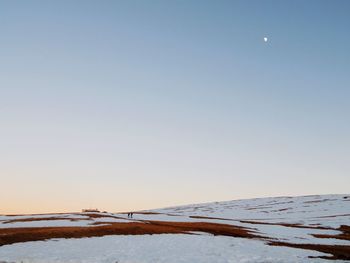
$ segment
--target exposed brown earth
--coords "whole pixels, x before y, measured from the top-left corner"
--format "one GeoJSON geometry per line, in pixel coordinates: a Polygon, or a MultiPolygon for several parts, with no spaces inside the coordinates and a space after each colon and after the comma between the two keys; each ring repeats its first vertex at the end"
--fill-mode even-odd
{"type": "Polygon", "coordinates": [[[336,229],[342,232],[341,234],[335,235],[317,234],[313,234],[314,237],[321,238],[333,238],[337,239],[346,240],[350,241],[350,226],[344,225],[343,225],[336,229]]]}
{"type": "Polygon", "coordinates": [[[264,222],[256,221],[244,220],[240,220],[241,223],[256,224],[267,225],[271,225],[288,227],[299,228],[312,229],[329,230],[339,230],[337,229],[328,227],[311,225],[304,225],[288,223],[276,223],[264,222]]]}
{"type": "Polygon", "coordinates": [[[297,248],[311,250],[329,254],[333,255],[331,256],[320,256],[319,258],[329,259],[336,260],[350,260],[350,246],[335,245],[331,245],[309,244],[298,244],[282,242],[276,242],[272,241],[274,242],[270,242],[267,244],[274,246],[279,246],[297,248]]]}
{"type": "Polygon", "coordinates": [[[2,222],[5,224],[23,222],[44,221],[66,220],[73,221],[88,220],[96,218],[108,218],[125,219],[122,217],[114,216],[106,214],[89,213],[85,213],[81,214],[80,213],[76,213],[75,215],[80,216],[85,216],[89,218],[77,217],[78,218],[61,217],[39,217],[23,218],[13,219],[2,222]]]}
{"type": "Polygon", "coordinates": [[[134,214],[149,215],[155,215],[160,214],[162,213],[154,212],[133,212],[134,214]]]}
{"type": "Polygon", "coordinates": [[[287,204],[294,203],[294,201],[280,202],[279,202],[275,200],[268,202],[269,205],[276,205],[287,204]]]}
{"type": "Polygon", "coordinates": [[[220,220],[233,221],[237,221],[236,220],[224,218],[214,217],[197,216],[196,216],[189,216],[190,218],[199,219],[205,219],[220,220]]]}
{"type": "Polygon", "coordinates": [[[3,224],[8,224],[12,223],[25,222],[42,221],[46,221],[63,220],[75,221],[84,220],[89,220],[85,218],[73,218],[55,217],[50,217],[44,218],[46,217],[42,217],[40,218],[27,218],[15,219],[4,221],[3,224]]]}
{"type": "MultiPolygon", "coordinates": [[[[329,259],[337,259],[350,260],[350,246],[330,245],[306,244],[297,244],[275,241],[259,235],[254,229],[241,227],[232,225],[203,222],[175,222],[153,221],[145,221],[143,222],[118,223],[112,222],[96,222],[92,227],[53,227],[31,228],[6,228],[0,229],[0,246],[22,242],[35,241],[39,241],[56,238],[76,238],[97,237],[109,235],[124,235],[167,234],[193,234],[193,232],[203,232],[218,235],[245,238],[252,238],[257,239],[270,240],[268,245],[289,247],[312,250],[329,254],[333,256],[322,256],[322,258],[329,259]]],[[[336,230],[344,232],[337,236],[341,239],[349,240],[350,226],[342,226],[336,230]]],[[[300,225],[265,223],[270,224],[294,227],[305,227],[300,225]]],[[[315,235],[316,237],[327,238],[336,238],[338,237],[327,235],[315,235]]],[[[263,222],[247,221],[242,222],[253,224],[263,222]]],[[[48,220],[48,218],[31,218],[35,220],[48,220]]],[[[62,218],[51,217],[49,220],[57,220],[62,218]]],[[[99,215],[92,214],[91,217],[99,217],[99,215]]],[[[194,216],[191,218],[207,218],[194,216]]],[[[306,227],[308,228],[319,228],[317,227],[306,227]]],[[[223,218],[214,218],[218,220],[223,218]]],[[[115,216],[109,216],[112,218],[115,216]]]]}
{"type": "MultiPolygon", "coordinates": [[[[124,235],[167,234],[195,234],[192,232],[203,232],[215,235],[227,236],[245,238],[251,238],[268,241],[267,245],[289,247],[316,251],[329,254],[329,256],[321,256],[321,258],[336,260],[334,259],[350,260],[350,246],[344,245],[299,244],[284,242],[280,242],[272,238],[260,235],[255,228],[250,228],[218,223],[200,222],[174,222],[158,221],[141,220],[133,222],[95,222],[91,226],[71,227],[45,227],[15,228],[6,228],[0,229],[0,246],[22,242],[46,240],[56,238],[76,238],[97,237],[109,235],[124,235]]],[[[216,217],[194,216],[189,216],[190,218],[235,221],[252,225],[258,224],[282,226],[286,227],[327,230],[334,230],[341,231],[341,234],[332,235],[326,234],[312,234],[317,238],[332,238],[350,241],[350,226],[343,225],[338,228],[325,227],[317,224],[311,225],[306,225],[286,223],[274,223],[251,220],[241,220],[216,217]]],[[[53,214],[49,217],[43,217],[21,218],[8,220],[2,222],[6,224],[20,222],[59,220],[68,220],[72,221],[87,220],[92,220],[96,218],[107,218],[126,219],[115,215],[94,213],[73,213],[78,217],[74,218],[57,216],[57,214],[53,214]]],[[[134,214],[152,215],[163,214],[156,212],[135,212],[134,214]]],[[[317,218],[350,216],[349,214],[339,214],[341,215],[322,216],[317,218]]],[[[164,214],[168,216],[174,214],[164,214]]]]}
{"type": "Polygon", "coordinates": [[[106,214],[90,213],[85,213],[81,214],[77,214],[77,215],[81,215],[89,217],[90,219],[99,218],[107,218],[105,217],[109,218],[124,219],[125,219],[125,218],[112,215],[106,214]]]}
{"type": "MultiPolygon", "coordinates": [[[[215,217],[199,216],[189,216],[190,218],[201,219],[205,219],[220,220],[233,221],[244,222],[242,223],[247,222],[253,222],[250,224],[254,224],[252,223],[257,221],[252,221],[237,219],[223,218],[219,217],[215,217]]],[[[255,220],[271,220],[267,218],[255,218],[257,219],[252,219],[255,220]]],[[[281,220],[285,218],[274,218],[277,219],[281,219],[281,220]]],[[[258,223],[261,221],[257,222],[258,223]]]]}
{"type": "Polygon", "coordinates": [[[272,210],[268,212],[274,213],[275,212],[280,212],[290,210],[293,208],[284,208],[282,209],[272,210]]]}
{"type": "Polygon", "coordinates": [[[315,218],[328,218],[343,217],[350,216],[350,214],[340,214],[338,215],[334,215],[326,216],[312,217],[315,218]]]}
{"type": "Polygon", "coordinates": [[[59,213],[60,212],[56,213],[48,213],[32,214],[7,214],[3,216],[12,216],[10,217],[17,216],[35,216],[44,215],[42,216],[49,215],[59,215],[74,214],[80,214],[77,212],[65,212],[59,213]]]}
{"type": "Polygon", "coordinates": [[[306,201],[303,203],[319,203],[329,201],[337,201],[337,199],[321,199],[323,200],[318,200],[306,201]]]}
{"type": "Polygon", "coordinates": [[[266,209],[273,208],[270,206],[258,206],[254,207],[246,208],[246,210],[253,210],[266,209]]]}
{"type": "Polygon", "coordinates": [[[124,223],[108,223],[108,225],[99,226],[87,227],[54,227],[32,228],[8,228],[0,229],[0,246],[22,242],[45,240],[55,238],[74,238],[95,237],[109,235],[134,235],[157,234],[191,234],[191,232],[204,232],[216,235],[220,235],[236,237],[249,238],[257,237],[252,230],[246,228],[230,225],[201,222],[174,222],[152,221],[153,222],[142,223],[138,222],[124,223]]]}

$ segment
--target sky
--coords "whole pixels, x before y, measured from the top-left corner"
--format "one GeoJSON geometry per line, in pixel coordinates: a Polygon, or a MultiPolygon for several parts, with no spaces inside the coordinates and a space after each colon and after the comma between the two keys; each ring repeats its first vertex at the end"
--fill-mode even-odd
{"type": "Polygon", "coordinates": [[[155,1],[13,1],[1,0],[0,8],[0,213],[34,213],[76,211],[86,208],[97,208],[111,212],[137,210],[203,202],[272,196],[349,193],[350,177],[350,24],[350,1],[297,0],[283,1],[201,1],[187,0],[155,1]]]}

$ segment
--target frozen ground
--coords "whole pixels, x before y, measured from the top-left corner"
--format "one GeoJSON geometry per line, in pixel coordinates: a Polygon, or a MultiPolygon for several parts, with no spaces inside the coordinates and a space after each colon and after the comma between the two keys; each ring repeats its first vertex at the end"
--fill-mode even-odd
{"type": "Polygon", "coordinates": [[[171,225],[177,222],[204,222],[224,224],[250,229],[263,238],[242,238],[222,236],[214,236],[205,232],[196,232],[195,235],[187,234],[127,235],[106,235],[99,237],[68,239],[52,239],[44,241],[26,242],[0,246],[0,261],[29,263],[38,262],[110,262],[114,263],[173,262],[322,262],[331,262],[318,256],[333,256],[313,250],[268,245],[268,241],[278,241],[296,244],[341,245],[345,247],[346,251],[350,251],[349,233],[343,233],[344,229],[339,226],[350,226],[350,195],[324,195],[322,196],[282,197],[240,200],[174,207],[147,211],[135,212],[133,219],[129,219],[125,213],[86,213],[14,216],[0,216],[0,244],[7,231],[19,231],[26,228],[36,229],[40,230],[51,227],[64,227],[93,228],[101,225],[124,224],[157,224],[157,220],[171,225]],[[329,238],[321,237],[326,234],[329,238]],[[342,234],[342,238],[337,237],[342,234]]]}

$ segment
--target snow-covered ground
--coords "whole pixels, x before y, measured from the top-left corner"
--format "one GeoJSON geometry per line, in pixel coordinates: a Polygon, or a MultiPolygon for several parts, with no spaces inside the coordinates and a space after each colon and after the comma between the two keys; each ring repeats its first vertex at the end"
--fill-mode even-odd
{"type": "Polygon", "coordinates": [[[0,246],[0,262],[110,262],[114,263],[173,262],[320,262],[329,262],[329,260],[309,257],[330,256],[316,251],[284,247],[270,246],[266,243],[272,240],[297,244],[321,244],[350,246],[350,241],[345,239],[327,238],[320,238],[312,235],[337,235],[342,233],[338,228],[342,225],[350,226],[350,195],[322,195],[321,196],[281,197],[239,200],[182,206],[136,212],[131,220],[125,213],[87,213],[15,216],[0,216],[0,242],[1,240],[1,230],[5,231],[10,228],[39,228],[63,226],[92,227],[103,224],[120,223],[126,224],[134,222],[145,224],[156,221],[177,222],[206,222],[231,225],[250,229],[263,238],[248,239],[223,236],[214,236],[208,233],[198,232],[192,235],[188,234],[131,235],[119,235],[73,239],[53,239],[45,241],[26,242],[0,246]]]}
{"type": "Polygon", "coordinates": [[[153,210],[153,212],[170,213],[174,215],[189,216],[197,216],[212,217],[239,220],[278,222],[293,223],[306,225],[319,224],[323,226],[337,227],[345,223],[349,224],[350,218],[350,195],[315,195],[313,196],[289,197],[257,198],[258,199],[249,199],[221,202],[183,206],[153,210]]]}
{"type": "MultiPolygon", "coordinates": [[[[247,263],[286,262],[304,262],[308,255],[317,256],[322,254],[311,251],[299,250],[281,247],[267,247],[262,242],[246,239],[204,235],[173,235],[163,234],[161,235],[123,236],[111,236],[77,239],[63,239],[57,240],[22,243],[1,248],[0,258],[10,261],[14,261],[26,263],[32,262],[41,263],[61,262],[70,263],[76,262],[93,263],[100,262],[111,263],[153,263],[157,262],[168,263],[194,262],[213,263],[230,263],[243,262],[247,263]]],[[[313,259],[312,262],[328,262],[327,260],[317,259],[313,259]]]]}

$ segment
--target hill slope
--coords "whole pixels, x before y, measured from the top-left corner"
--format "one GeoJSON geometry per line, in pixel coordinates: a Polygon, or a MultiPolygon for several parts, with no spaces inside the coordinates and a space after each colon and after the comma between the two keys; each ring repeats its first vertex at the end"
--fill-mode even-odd
{"type": "Polygon", "coordinates": [[[12,262],[151,262],[322,262],[333,260],[350,260],[350,195],[323,195],[322,196],[280,197],[240,200],[183,206],[135,212],[132,219],[124,213],[77,213],[34,215],[0,216],[0,261],[12,262]]]}

